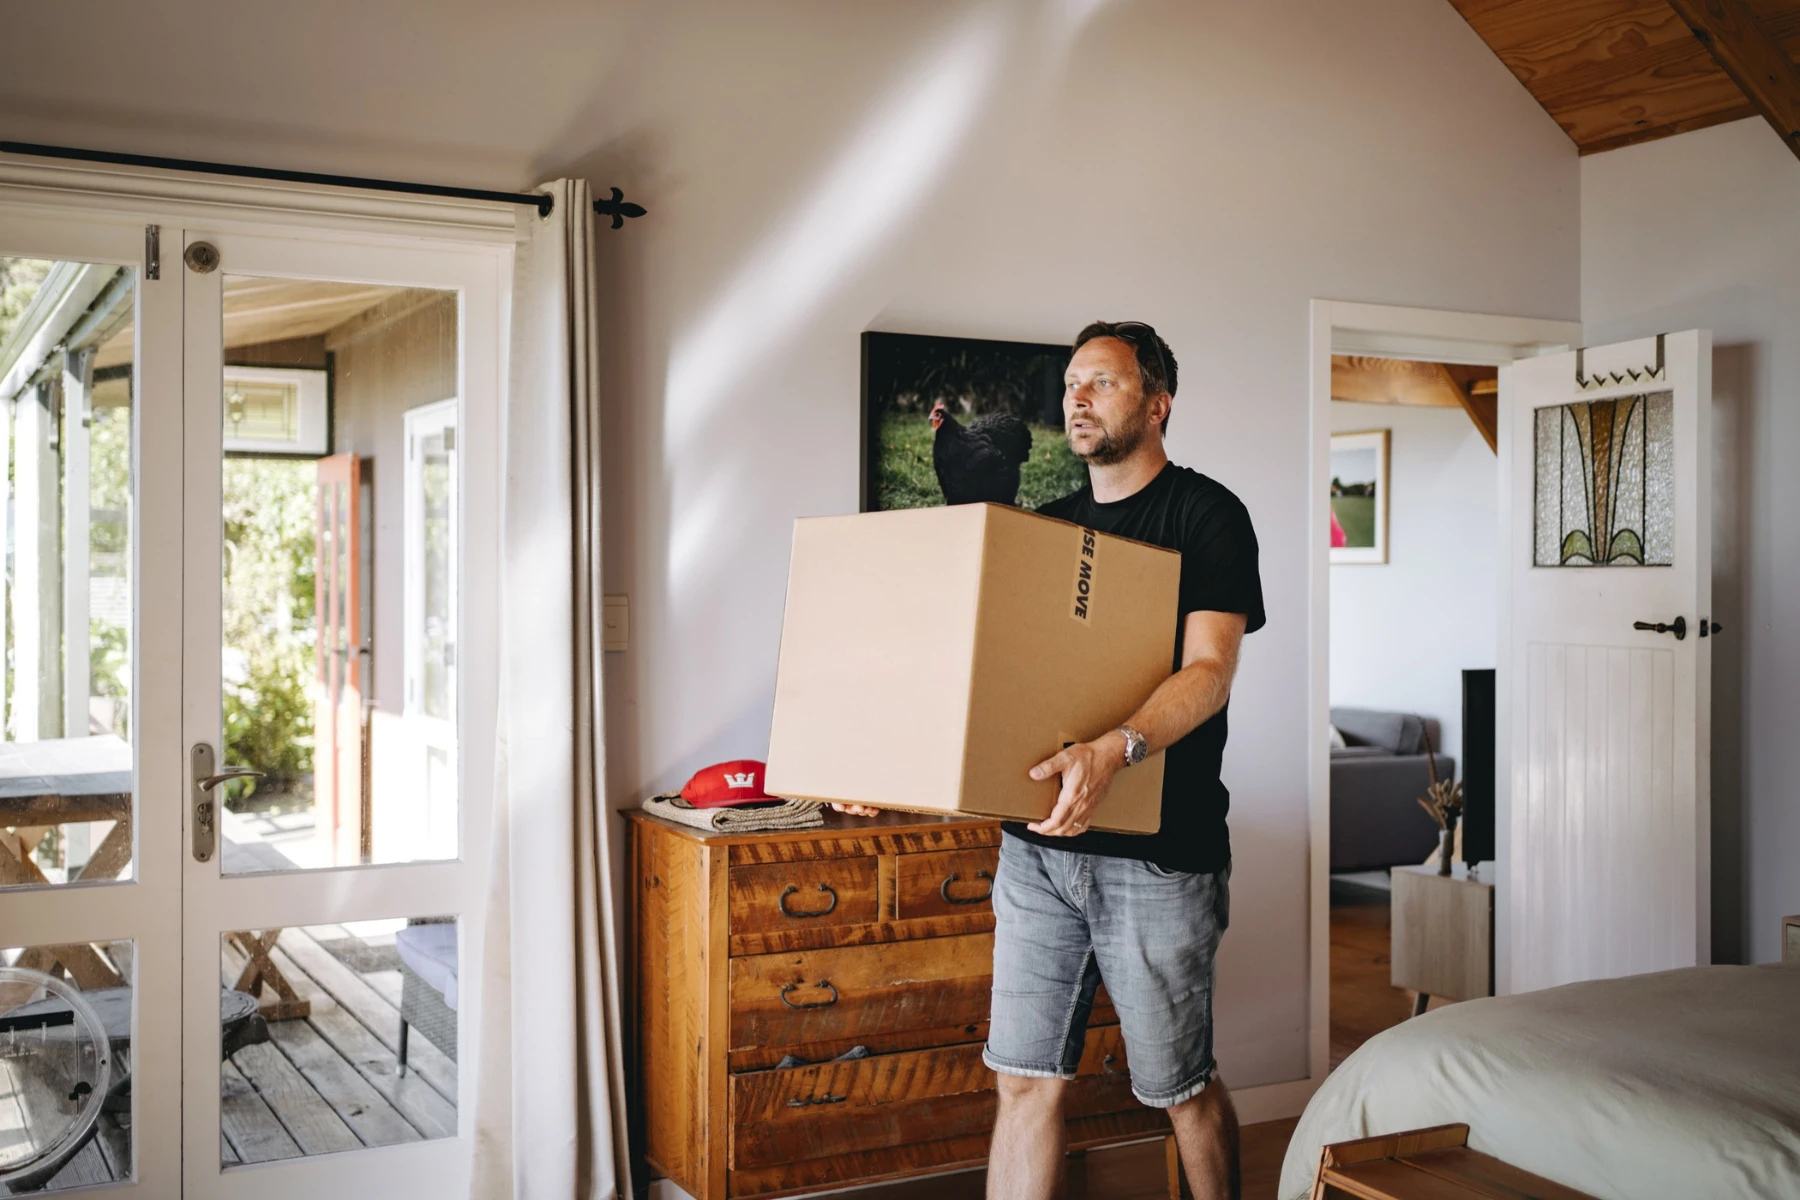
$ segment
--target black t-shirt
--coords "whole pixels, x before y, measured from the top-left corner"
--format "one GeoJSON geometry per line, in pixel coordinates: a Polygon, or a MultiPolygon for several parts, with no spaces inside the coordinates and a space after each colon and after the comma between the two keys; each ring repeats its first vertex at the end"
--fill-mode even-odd
{"type": "MultiPolygon", "coordinates": [[[[1206,611],[1246,614],[1246,632],[1254,632],[1266,623],[1258,566],[1258,543],[1246,507],[1229,489],[1201,473],[1170,463],[1143,489],[1119,501],[1096,503],[1090,486],[1039,508],[1041,513],[1103,532],[1175,550],[1181,553],[1176,669],[1181,666],[1181,629],[1189,612],[1206,611]]],[[[1227,706],[1166,750],[1160,832],[1150,835],[1092,831],[1072,837],[1043,837],[1014,822],[1004,823],[1004,832],[1040,845],[1072,851],[1146,860],[1173,871],[1212,872],[1223,869],[1232,860],[1226,823],[1230,795],[1219,777],[1228,728],[1227,706]]]]}

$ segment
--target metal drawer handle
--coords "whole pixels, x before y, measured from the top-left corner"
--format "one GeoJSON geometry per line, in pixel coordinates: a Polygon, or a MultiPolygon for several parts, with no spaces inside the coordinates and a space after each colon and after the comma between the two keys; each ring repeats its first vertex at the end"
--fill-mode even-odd
{"type": "Polygon", "coordinates": [[[781,991],[781,999],[784,1004],[791,1009],[798,1010],[815,1009],[831,1006],[838,1002],[839,996],[837,990],[829,981],[821,980],[814,986],[829,990],[830,995],[829,999],[818,1002],[805,1004],[797,1004],[788,999],[788,994],[803,985],[796,983],[791,983],[783,987],[781,991]]]}
{"type": "Polygon", "coordinates": [[[1116,1060],[1116,1055],[1108,1054],[1103,1058],[1102,1068],[1105,1073],[1112,1075],[1126,1077],[1130,1076],[1128,1070],[1115,1070],[1112,1065],[1116,1060]]]}
{"type": "Polygon", "coordinates": [[[795,1098],[788,1101],[786,1106],[798,1108],[816,1105],[821,1105],[841,1103],[847,1101],[847,1095],[835,1096],[828,1096],[817,1098],[795,1098]]]}
{"type": "Polygon", "coordinates": [[[838,902],[838,895],[829,885],[822,883],[817,886],[819,891],[827,893],[830,897],[830,903],[822,909],[810,911],[794,911],[787,906],[787,897],[800,890],[797,885],[788,885],[778,900],[778,906],[783,915],[792,918],[812,918],[824,916],[834,911],[838,902]]]}
{"type": "Polygon", "coordinates": [[[993,886],[993,876],[985,870],[976,873],[976,879],[984,879],[988,881],[988,889],[979,895],[963,898],[954,898],[949,893],[950,885],[960,879],[956,873],[949,874],[943,881],[940,887],[940,895],[947,904],[963,905],[983,903],[991,897],[993,886]]]}

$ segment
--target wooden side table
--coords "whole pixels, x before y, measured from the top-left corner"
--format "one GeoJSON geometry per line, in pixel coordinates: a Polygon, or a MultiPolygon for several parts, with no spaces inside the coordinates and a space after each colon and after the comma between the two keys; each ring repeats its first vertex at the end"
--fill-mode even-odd
{"type": "Polygon", "coordinates": [[[1590,1195],[1551,1181],[1466,1147],[1469,1126],[1459,1123],[1326,1145],[1323,1149],[1310,1200],[1491,1200],[1498,1196],[1518,1200],[1596,1200],[1590,1195]]]}
{"type": "Polygon", "coordinates": [[[1782,960],[1785,963],[1800,963],[1800,914],[1783,918],[1782,960]]]}
{"type": "Polygon", "coordinates": [[[1458,864],[1450,876],[1438,875],[1435,866],[1404,866],[1391,869],[1391,985],[1416,992],[1413,1016],[1422,1014],[1432,995],[1459,1000],[1493,995],[1494,884],[1470,876],[1465,865],[1458,864]]]}

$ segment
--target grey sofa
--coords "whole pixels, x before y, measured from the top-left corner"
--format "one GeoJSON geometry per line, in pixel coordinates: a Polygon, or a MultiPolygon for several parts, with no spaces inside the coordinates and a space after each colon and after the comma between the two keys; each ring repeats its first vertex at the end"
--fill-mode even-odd
{"type": "MultiPolygon", "coordinates": [[[[1428,730],[1433,747],[1441,743],[1437,723],[1412,714],[1333,706],[1330,719],[1349,745],[1332,748],[1330,762],[1330,868],[1332,872],[1370,870],[1423,861],[1437,845],[1438,826],[1417,802],[1432,781],[1424,746],[1428,730]]],[[[1456,760],[1438,752],[1434,757],[1438,778],[1455,779],[1456,760]]]]}

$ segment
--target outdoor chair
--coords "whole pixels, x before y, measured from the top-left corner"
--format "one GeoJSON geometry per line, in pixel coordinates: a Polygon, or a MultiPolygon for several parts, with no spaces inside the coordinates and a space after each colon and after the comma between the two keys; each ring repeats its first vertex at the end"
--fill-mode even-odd
{"type": "Polygon", "coordinates": [[[415,1027],[453,1062],[457,1057],[458,958],[456,925],[453,919],[416,919],[395,934],[395,946],[399,958],[402,983],[400,1034],[398,1052],[398,1073],[404,1075],[407,1066],[409,1029],[415,1027]]]}

